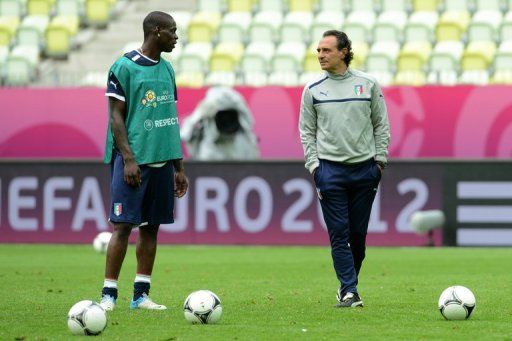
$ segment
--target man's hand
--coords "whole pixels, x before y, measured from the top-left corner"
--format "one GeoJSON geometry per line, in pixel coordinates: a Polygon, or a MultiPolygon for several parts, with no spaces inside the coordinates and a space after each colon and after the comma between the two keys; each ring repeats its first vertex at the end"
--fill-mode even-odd
{"type": "Polygon", "coordinates": [[[381,165],[377,163],[377,166],[380,172],[381,177],[382,176],[384,169],[381,165]]]}
{"type": "Polygon", "coordinates": [[[136,187],[140,186],[142,180],[141,177],[141,172],[139,167],[135,161],[136,160],[130,159],[128,159],[124,161],[124,179],[127,184],[131,186],[136,187]]]}
{"type": "Polygon", "coordinates": [[[175,181],[175,186],[174,195],[179,198],[183,197],[186,193],[188,188],[188,180],[186,176],[184,171],[177,171],[174,173],[175,181]]]}

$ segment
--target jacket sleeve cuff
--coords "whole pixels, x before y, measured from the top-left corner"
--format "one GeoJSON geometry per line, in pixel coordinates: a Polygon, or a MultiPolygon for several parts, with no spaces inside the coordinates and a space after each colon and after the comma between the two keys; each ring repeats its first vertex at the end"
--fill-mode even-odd
{"type": "Polygon", "coordinates": [[[387,165],[388,162],[386,157],[381,155],[377,155],[376,157],[375,155],[375,161],[376,161],[383,164],[384,166],[388,166],[387,165]]]}
{"type": "Polygon", "coordinates": [[[319,161],[317,161],[313,162],[311,165],[310,164],[307,168],[310,173],[313,174],[314,170],[319,166],[319,161]]]}

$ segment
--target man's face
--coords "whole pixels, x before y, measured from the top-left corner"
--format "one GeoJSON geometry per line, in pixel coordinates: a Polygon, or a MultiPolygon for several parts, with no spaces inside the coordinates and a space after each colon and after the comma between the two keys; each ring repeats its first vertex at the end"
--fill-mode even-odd
{"type": "Polygon", "coordinates": [[[159,27],[159,31],[160,37],[158,38],[160,47],[163,52],[171,52],[174,48],[178,39],[176,32],[177,28],[176,23],[172,18],[167,26],[166,25],[159,27]]]}
{"type": "Polygon", "coordinates": [[[337,49],[337,40],[335,36],[327,36],[322,38],[317,48],[319,62],[322,69],[323,70],[331,72],[334,72],[338,70],[345,64],[343,60],[345,53],[346,49],[342,49],[341,51],[337,49]]]}

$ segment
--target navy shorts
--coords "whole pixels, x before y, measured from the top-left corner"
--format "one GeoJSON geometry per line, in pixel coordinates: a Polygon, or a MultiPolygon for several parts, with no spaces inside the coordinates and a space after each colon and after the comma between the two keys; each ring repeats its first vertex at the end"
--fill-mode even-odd
{"type": "Polygon", "coordinates": [[[129,223],[135,225],[156,225],[174,223],[174,218],[173,214],[174,208],[174,176],[172,164],[169,160],[163,167],[152,167],[145,165],[140,165],[142,181],[140,187],[133,187],[127,184],[124,180],[124,164],[121,154],[114,149],[111,164],[111,203],[109,221],[116,223],[129,223]]]}

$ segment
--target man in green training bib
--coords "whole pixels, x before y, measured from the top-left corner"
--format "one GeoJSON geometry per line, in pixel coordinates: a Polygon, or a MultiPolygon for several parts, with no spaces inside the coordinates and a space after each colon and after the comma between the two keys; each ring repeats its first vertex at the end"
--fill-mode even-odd
{"type": "Polygon", "coordinates": [[[176,107],[177,95],[174,71],[170,63],[160,57],[161,52],[171,52],[177,41],[176,24],[173,18],[167,13],[156,11],[148,14],[143,22],[144,42],[140,48],[127,53],[116,61],[110,69],[106,94],[108,98],[109,118],[104,161],[111,165],[111,202],[109,219],[115,228],[107,250],[105,278],[100,305],[106,310],[113,310],[118,296],[117,281],[126,252],[129,238],[132,228],[140,227],[136,247],[137,269],[134,284],[134,294],[130,305],[131,309],[164,310],[166,306],[153,302],[149,296],[151,277],[156,251],[159,225],[173,223],[174,197],[183,197],[188,189],[188,181],[185,175],[176,107]]]}

